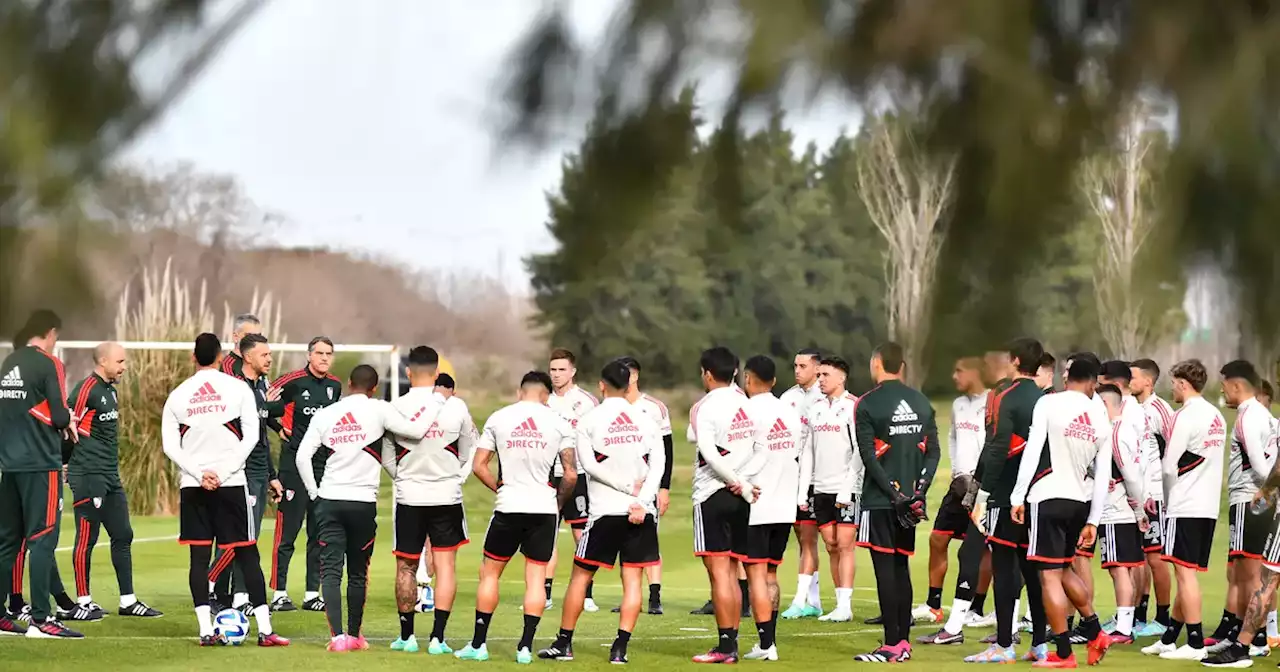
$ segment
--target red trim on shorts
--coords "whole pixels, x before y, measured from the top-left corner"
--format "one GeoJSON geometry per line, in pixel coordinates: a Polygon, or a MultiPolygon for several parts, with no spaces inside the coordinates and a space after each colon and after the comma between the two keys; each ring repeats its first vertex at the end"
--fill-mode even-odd
{"type": "Polygon", "coordinates": [[[399,558],[416,561],[421,559],[422,553],[415,554],[396,550],[393,550],[392,554],[399,558]]]}
{"type": "Polygon", "coordinates": [[[1155,546],[1151,546],[1143,547],[1143,552],[1147,554],[1159,554],[1163,552],[1163,545],[1157,545],[1155,546]]]}
{"type": "Polygon", "coordinates": [[[1115,562],[1102,562],[1101,567],[1105,569],[1114,568],[1130,568],[1143,567],[1147,563],[1143,562],[1133,562],[1129,563],[1115,562]]]}
{"type": "Polygon", "coordinates": [[[1163,561],[1171,563],[1196,570],[1200,572],[1207,572],[1209,568],[1199,566],[1199,565],[1182,560],[1169,555],[1162,555],[1161,558],[1163,561]]]}
{"type": "Polygon", "coordinates": [[[836,522],[837,528],[850,528],[857,529],[860,525],[857,523],[850,523],[836,522]]]}
{"type": "Polygon", "coordinates": [[[487,550],[483,551],[483,556],[489,559],[496,561],[505,563],[511,561],[511,556],[505,557],[498,556],[492,553],[487,550]]]}
{"type": "Polygon", "coordinates": [[[833,520],[819,525],[818,526],[820,530],[837,524],[837,521],[833,520]]]}
{"type": "Polygon", "coordinates": [[[945,535],[951,537],[959,537],[963,535],[963,533],[957,533],[952,531],[946,530],[932,530],[930,534],[937,535],[945,535]]]}
{"type": "Polygon", "coordinates": [[[1048,563],[1071,563],[1073,559],[1072,557],[1064,558],[1053,558],[1035,555],[1035,556],[1030,555],[1025,558],[1029,561],[1048,563]]]}
{"type": "Polygon", "coordinates": [[[793,525],[800,526],[813,526],[817,525],[816,520],[806,519],[804,520],[797,520],[793,525]]]}
{"type": "Polygon", "coordinates": [[[1264,557],[1260,554],[1251,553],[1240,550],[1233,551],[1229,551],[1229,559],[1243,558],[1250,559],[1260,560],[1264,557]]]}
{"type": "Polygon", "coordinates": [[[627,563],[625,562],[621,564],[625,568],[644,568],[653,566],[657,566],[661,565],[661,559],[656,561],[647,562],[639,563],[627,563]]]}
{"type": "Polygon", "coordinates": [[[1077,549],[1075,553],[1076,557],[1091,559],[1095,556],[1095,552],[1087,551],[1081,549],[1077,549]]]}
{"type": "Polygon", "coordinates": [[[694,557],[728,557],[732,555],[729,551],[718,552],[698,551],[694,551],[694,557]]]}
{"type": "Polygon", "coordinates": [[[577,519],[563,519],[563,523],[574,524],[584,524],[588,522],[589,518],[579,518],[577,519]]]}
{"type": "Polygon", "coordinates": [[[763,564],[773,562],[770,558],[754,558],[748,557],[740,562],[746,564],[763,564]]]}
{"type": "Polygon", "coordinates": [[[194,540],[178,539],[177,542],[180,545],[193,546],[213,546],[213,540],[194,540]]]}
{"type": "Polygon", "coordinates": [[[898,549],[876,546],[868,542],[856,542],[856,546],[870,549],[875,552],[891,554],[902,552],[898,549]]]}
{"type": "Polygon", "coordinates": [[[446,552],[455,551],[462,546],[466,545],[470,543],[470,539],[463,539],[462,541],[455,545],[447,547],[441,547],[431,546],[431,552],[446,552]]]}
{"type": "Polygon", "coordinates": [[[232,543],[226,544],[218,544],[218,548],[225,550],[233,549],[257,544],[257,539],[232,543]]]}
{"type": "Polygon", "coordinates": [[[1273,571],[1280,572],[1280,563],[1271,563],[1265,560],[1262,563],[1264,567],[1272,570],[1273,571]]]}
{"type": "Polygon", "coordinates": [[[592,560],[575,555],[573,560],[587,565],[610,570],[614,569],[614,565],[592,560]]]}
{"type": "Polygon", "coordinates": [[[1006,546],[1014,548],[1019,546],[1013,542],[1001,539],[996,537],[992,535],[988,535],[987,538],[988,543],[995,543],[1006,546]]]}

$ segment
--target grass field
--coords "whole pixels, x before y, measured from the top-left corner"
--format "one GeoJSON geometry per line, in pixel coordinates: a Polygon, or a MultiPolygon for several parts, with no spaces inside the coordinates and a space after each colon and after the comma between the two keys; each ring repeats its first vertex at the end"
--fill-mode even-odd
{"type": "MultiPolygon", "coordinates": [[[[0,638],[0,670],[42,669],[222,670],[232,666],[277,670],[343,670],[355,666],[410,670],[426,665],[452,669],[468,665],[452,658],[392,653],[386,647],[399,634],[393,591],[393,559],[390,553],[390,485],[385,486],[379,512],[380,535],[372,564],[365,627],[372,650],[339,655],[323,650],[329,636],[322,614],[297,612],[275,616],[276,630],[294,641],[288,649],[259,649],[255,646],[203,649],[195,645],[196,626],[187,587],[187,553],[175,543],[177,519],[160,517],[135,518],[135,584],[139,597],[166,613],[165,618],[147,621],[111,616],[99,623],[81,624],[87,639],[77,642],[0,638]]],[[[666,615],[641,617],[630,648],[631,665],[649,669],[695,666],[689,658],[715,644],[714,618],[687,614],[706,600],[709,588],[701,563],[692,556],[692,515],[689,493],[693,449],[684,441],[684,426],[678,423],[673,501],[661,527],[666,615]]],[[[767,664],[778,670],[816,670],[828,665],[853,666],[852,655],[874,649],[883,631],[861,620],[878,613],[868,553],[859,550],[853,624],[826,624],[813,620],[781,622],[777,630],[782,661],[767,664]]],[[[494,496],[472,479],[465,488],[472,543],[459,551],[460,590],[448,633],[455,648],[470,639],[475,585],[485,526],[494,496]]],[[[616,615],[607,612],[621,596],[614,573],[600,572],[594,593],[602,611],[582,616],[575,638],[577,659],[569,664],[582,670],[606,667],[608,647],[616,627],[616,615]]],[[[502,598],[490,631],[490,667],[514,667],[514,648],[521,629],[521,564],[516,560],[504,580],[502,598]]],[[[1214,628],[1223,605],[1227,525],[1220,524],[1216,533],[1212,570],[1203,576],[1206,631],[1214,628]]],[[[989,632],[968,630],[969,644],[949,647],[915,647],[912,666],[960,670],[962,656],[983,649],[976,641],[989,632]]],[[[560,536],[555,608],[545,613],[535,645],[546,646],[558,628],[561,600],[571,565],[572,539],[566,528],[560,536]]],[[[94,598],[113,615],[118,600],[105,534],[93,557],[94,598]]],[[[1190,669],[1198,664],[1156,660],[1141,656],[1135,647],[1116,647],[1103,665],[1136,669],[1190,669]]],[[[913,559],[915,603],[923,602],[926,593],[927,523],[918,528],[917,556],[913,559]]],[[[73,529],[69,515],[64,517],[58,558],[65,582],[73,587],[70,557],[73,529]]],[[[1097,568],[1098,607],[1104,621],[1114,610],[1109,578],[1097,568]]],[[[779,572],[784,604],[790,600],[795,586],[795,547],[779,572]]],[[[294,556],[292,597],[299,602],[304,569],[301,551],[294,556]]],[[[824,552],[821,558],[824,605],[835,604],[824,552]]],[[[752,625],[744,621],[741,642],[744,651],[757,641],[752,625]]],[[[956,570],[952,543],[952,565],[945,588],[944,605],[949,607],[956,570]]],[[[949,403],[938,402],[940,428],[949,427],[949,403]]],[[[430,633],[431,614],[416,619],[419,636],[430,633]]],[[[932,489],[930,511],[934,511],[945,487],[932,489]]],[[[270,515],[261,534],[264,541],[273,538],[270,515]]],[[[945,459],[936,482],[947,483],[945,459]]],[[[477,421],[483,422],[482,409],[475,409],[477,421]]],[[[264,562],[270,548],[263,542],[264,562]]],[[[926,631],[917,626],[912,637],[926,631]]]]}

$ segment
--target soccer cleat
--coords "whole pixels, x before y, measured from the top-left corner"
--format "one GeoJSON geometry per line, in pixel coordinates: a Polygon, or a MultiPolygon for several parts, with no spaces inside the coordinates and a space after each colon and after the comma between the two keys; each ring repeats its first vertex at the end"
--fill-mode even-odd
{"type": "Polygon", "coordinates": [[[455,659],[481,662],[489,660],[489,654],[487,650],[487,645],[483,644],[478,648],[474,648],[468,643],[464,648],[454,653],[455,659]]]}
{"type": "Polygon", "coordinates": [[[905,662],[911,659],[911,646],[906,640],[902,640],[896,647],[892,647],[897,651],[897,657],[889,662],[905,662]]]}
{"type": "Polygon", "coordinates": [[[1267,657],[1270,653],[1270,647],[1249,645],[1248,650],[1249,657],[1267,657]]]}
{"type": "Polygon", "coordinates": [[[1056,652],[1049,652],[1044,659],[1032,663],[1032,667],[1041,668],[1077,668],[1078,664],[1074,653],[1064,659],[1059,657],[1056,652]]]}
{"type": "Polygon", "coordinates": [[[533,663],[533,656],[529,648],[520,648],[516,654],[516,663],[526,665],[533,663]]]}
{"type": "Polygon", "coordinates": [[[273,600],[270,604],[270,612],[290,612],[298,610],[296,606],[287,595],[283,595],[273,600]]]}
{"type": "Polygon", "coordinates": [[[883,625],[883,616],[884,615],[880,614],[875,616],[864,619],[863,623],[867,625],[883,625]]]}
{"type": "MultiPolygon", "coordinates": [[[[988,635],[981,640],[980,643],[987,644],[998,644],[998,633],[994,632],[988,635]]],[[[1021,641],[1020,633],[1015,631],[1012,637],[1012,645],[1019,645],[1021,641]]]]}
{"type": "Polygon", "coordinates": [[[1134,638],[1131,634],[1125,634],[1113,632],[1109,634],[1104,631],[1103,635],[1109,637],[1111,645],[1121,645],[1134,644],[1136,640],[1134,638]]]}
{"type": "Polygon", "coordinates": [[[1087,663],[1091,666],[1099,664],[1105,656],[1112,642],[1110,636],[1103,632],[1098,632],[1100,633],[1087,644],[1088,656],[1087,663]]]}
{"type": "Polygon", "coordinates": [[[31,625],[33,620],[30,605],[25,605],[25,603],[11,619],[15,621],[27,625],[31,625]]]}
{"type": "Polygon", "coordinates": [[[923,644],[944,645],[963,644],[965,639],[963,633],[950,633],[944,627],[931,634],[921,636],[917,638],[917,642],[923,644]]]}
{"type": "Polygon", "coordinates": [[[1024,615],[1022,619],[1018,623],[1015,629],[1016,631],[1025,632],[1031,632],[1033,625],[1033,621],[1029,617],[1024,615]]]}
{"type": "Polygon", "coordinates": [[[1172,651],[1168,651],[1160,654],[1160,658],[1171,660],[1187,660],[1202,661],[1208,655],[1206,649],[1202,648],[1193,648],[1189,645],[1184,645],[1172,651]]]}
{"type": "Polygon", "coordinates": [[[610,663],[617,665],[625,665],[629,663],[626,648],[615,647],[611,649],[610,656],[610,663]]]}
{"type": "Polygon", "coordinates": [[[419,650],[419,646],[415,636],[411,634],[407,640],[398,638],[391,643],[390,648],[393,651],[412,653],[417,653],[419,650]]]}
{"type": "Polygon", "coordinates": [[[105,611],[95,603],[90,602],[86,604],[76,604],[72,609],[64,609],[60,608],[56,609],[56,615],[58,620],[83,622],[97,622],[102,620],[106,615],[105,611]]]}
{"type": "Polygon", "coordinates": [[[794,620],[802,618],[807,605],[798,605],[793,603],[784,611],[780,615],[781,618],[785,620],[794,620]]]}
{"type": "Polygon", "coordinates": [[[453,653],[453,650],[443,641],[433,638],[432,638],[429,644],[427,651],[429,655],[443,655],[453,653]]]}
{"type": "Polygon", "coordinates": [[[28,628],[24,625],[17,622],[7,616],[0,616],[0,636],[25,636],[28,628]]]}
{"type": "Polygon", "coordinates": [[[599,606],[595,603],[593,598],[585,598],[583,605],[583,611],[590,613],[594,613],[599,611],[599,606]]]}
{"type": "Polygon", "coordinates": [[[1069,640],[1071,644],[1084,644],[1091,640],[1084,634],[1083,623],[1077,623],[1069,634],[1069,640]]]}
{"type": "Polygon", "coordinates": [[[563,642],[558,639],[549,646],[537,652],[538,658],[548,660],[571,661],[574,659],[572,644],[567,642],[563,642]]]}
{"type": "Polygon", "coordinates": [[[837,607],[837,608],[817,619],[822,622],[848,622],[852,620],[852,614],[851,610],[845,608],[837,607]]]}
{"type": "Polygon", "coordinates": [[[897,662],[900,655],[899,651],[893,647],[887,646],[881,646],[880,648],[865,654],[859,654],[854,657],[854,662],[879,663],[884,663],[897,662]]]}
{"type": "Polygon", "coordinates": [[[967,663],[979,663],[984,664],[988,663],[1001,664],[1014,663],[1017,659],[1016,652],[1013,646],[1005,648],[997,644],[991,644],[987,649],[977,654],[965,657],[963,660],[967,663]]]}
{"type": "Polygon", "coordinates": [[[290,640],[275,633],[267,634],[258,633],[258,647],[286,647],[290,645],[290,640]]]}
{"type": "Polygon", "coordinates": [[[344,634],[340,634],[331,638],[331,639],[326,648],[327,651],[337,653],[343,653],[348,652],[351,648],[351,640],[344,634]]]}
{"type": "Polygon", "coordinates": [[[1227,648],[1220,652],[1205,657],[1201,662],[1202,666],[1210,667],[1233,668],[1246,668],[1254,665],[1248,648],[1242,645],[1237,644],[1227,648]]]}
{"type": "Polygon", "coordinates": [[[737,664],[737,652],[729,653],[720,652],[714,648],[706,653],[694,656],[691,662],[706,664],[737,664]]]}
{"type": "Polygon", "coordinates": [[[204,647],[225,646],[225,640],[215,634],[213,635],[202,635],[199,639],[199,646],[204,647]]]}
{"type": "Polygon", "coordinates": [[[305,611],[320,612],[325,612],[325,603],[322,597],[316,597],[304,601],[302,608],[305,611]]]}
{"type": "Polygon", "coordinates": [[[970,611],[966,616],[963,627],[970,628],[990,628],[997,626],[997,620],[994,612],[985,615],[970,611]]]}
{"type": "Polygon", "coordinates": [[[254,607],[251,603],[247,602],[235,607],[233,607],[248,618],[253,616],[252,614],[254,607]]]}
{"type": "Polygon", "coordinates": [[[702,607],[690,611],[690,615],[714,615],[715,611],[713,602],[709,599],[702,607]]]}
{"type": "Polygon", "coordinates": [[[1103,632],[1109,634],[1115,632],[1117,626],[1117,622],[1114,616],[1107,621],[1100,624],[1100,627],[1103,632]]]}
{"type": "Polygon", "coordinates": [[[366,639],[363,635],[353,636],[348,635],[349,644],[351,650],[369,650],[369,645],[366,639]]]}
{"type": "Polygon", "coordinates": [[[1167,628],[1166,626],[1156,621],[1149,621],[1140,625],[1135,625],[1134,634],[1135,637],[1158,637],[1162,636],[1167,628]]]}
{"type": "Polygon", "coordinates": [[[1024,662],[1035,662],[1044,660],[1048,655],[1048,643],[1042,643],[1031,647],[1018,659],[1024,662]]]}
{"type": "Polygon", "coordinates": [[[1234,643],[1234,640],[1229,639],[1215,640],[1211,646],[1208,642],[1208,638],[1205,641],[1205,649],[1207,654],[1210,655],[1224,651],[1234,643]]]}
{"type": "Polygon", "coordinates": [[[762,649],[757,642],[753,649],[742,657],[747,660],[756,660],[775,661],[779,660],[778,656],[776,644],[766,649],[762,649]]]}
{"type": "Polygon", "coordinates": [[[144,618],[161,618],[164,614],[158,610],[152,608],[141,601],[136,601],[128,607],[120,607],[118,613],[121,616],[144,618]]]}
{"type": "Polygon", "coordinates": [[[553,600],[551,598],[547,598],[544,604],[544,611],[549,610],[553,608],[554,604],[553,600]]]}
{"type": "Polygon", "coordinates": [[[648,607],[647,613],[650,615],[664,615],[663,607],[660,601],[650,601],[648,607]]]}
{"type": "Polygon", "coordinates": [[[945,621],[945,614],[941,608],[935,609],[925,604],[921,604],[912,610],[911,615],[914,622],[919,623],[929,623],[940,624],[945,621]]]}
{"type": "Polygon", "coordinates": [[[83,639],[84,635],[66,627],[56,619],[50,618],[38,626],[34,624],[28,626],[25,637],[32,638],[57,639],[83,639]]]}
{"type": "Polygon", "coordinates": [[[215,593],[211,592],[208,598],[208,604],[210,607],[211,613],[215,614],[227,608],[226,606],[215,593]]]}
{"type": "Polygon", "coordinates": [[[1280,636],[1275,637],[1267,636],[1267,644],[1268,648],[1280,648],[1280,636]]]}
{"type": "Polygon", "coordinates": [[[1167,652],[1173,652],[1177,648],[1175,644],[1166,644],[1160,641],[1157,641],[1152,644],[1142,648],[1140,652],[1145,655],[1160,656],[1167,652]]]}

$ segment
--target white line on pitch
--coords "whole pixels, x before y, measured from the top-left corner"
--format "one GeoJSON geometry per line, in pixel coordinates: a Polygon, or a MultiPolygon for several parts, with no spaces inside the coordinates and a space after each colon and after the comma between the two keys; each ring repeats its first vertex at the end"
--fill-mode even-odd
{"type": "MultiPolygon", "coordinates": [[[[91,634],[86,636],[84,641],[195,641],[195,638],[188,636],[116,636],[110,635],[96,636],[91,634]]],[[[779,632],[778,639],[817,637],[830,637],[881,633],[882,629],[862,629],[860,630],[848,630],[783,634],[779,632]]],[[[680,641],[708,639],[708,635],[651,635],[633,637],[632,641],[680,641]]],[[[330,640],[326,637],[292,637],[290,641],[322,643],[330,640]]],[[[575,636],[574,641],[613,641],[614,636],[596,637],[575,636]]],[[[489,637],[487,641],[519,641],[520,637],[489,637]]],[[[365,637],[370,642],[391,642],[395,638],[387,637],[365,637]]],[[[13,638],[16,642],[19,638],[13,638]]]]}

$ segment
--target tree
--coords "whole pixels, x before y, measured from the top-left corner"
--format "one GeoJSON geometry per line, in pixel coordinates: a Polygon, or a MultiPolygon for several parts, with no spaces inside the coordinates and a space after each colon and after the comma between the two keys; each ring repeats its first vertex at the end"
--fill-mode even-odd
{"type": "Polygon", "coordinates": [[[948,210],[951,203],[955,164],[951,158],[939,158],[921,151],[907,120],[883,116],[869,122],[864,131],[857,166],[858,191],[876,228],[886,242],[883,258],[885,268],[887,324],[889,337],[903,344],[907,365],[907,378],[918,386],[926,378],[924,350],[929,338],[932,302],[938,259],[946,232],[948,210]]]}

